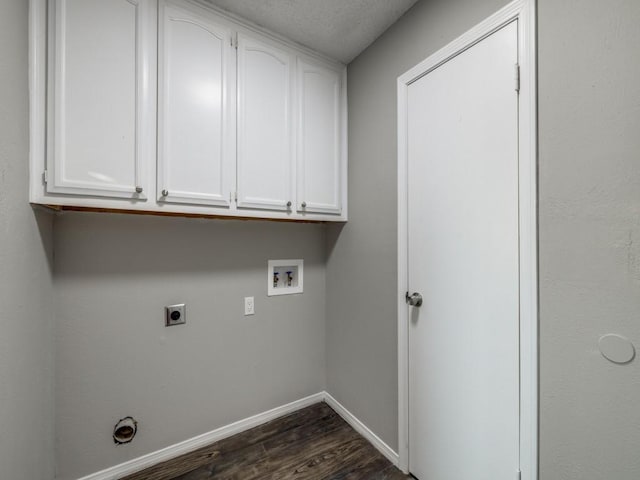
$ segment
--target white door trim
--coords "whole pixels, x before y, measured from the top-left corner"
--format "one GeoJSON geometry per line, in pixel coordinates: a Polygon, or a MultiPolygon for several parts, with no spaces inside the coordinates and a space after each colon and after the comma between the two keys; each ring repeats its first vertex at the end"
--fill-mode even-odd
{"type": "Polygon", "coordinates": [[[518,20],[518,49],[520,71],[519,120],[519,163],[520,299],[520,466],[523,480],[538,480],[538,338],[537,219],[537,114],[535,18],[536,0],[515,0],[402,75],[398,79],[398,279],[397,300],[398,312],[399,462],[399,468],[408,474],[409,456],[408,308],[405,302],[405,293],[409,290],[408,279],[408,230],[407,207],[408,200],[407,175],[407,94],[409,85],[420,78],[514,20],[518,20]]]}

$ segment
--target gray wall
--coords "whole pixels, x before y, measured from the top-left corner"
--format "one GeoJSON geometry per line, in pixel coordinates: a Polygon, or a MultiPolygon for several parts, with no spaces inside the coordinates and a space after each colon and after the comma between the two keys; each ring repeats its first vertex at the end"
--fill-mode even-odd
{"type": "Polygon", "coordinates": [[[72,479],[128,460],[325,389],[325,226],[268,222],[221,221],[96,214],[66,214],[55,220],[56,361],[56,423],[58,479],[72,479]],[[267,298],[267,259],[301,258],[305,260],[304,294],[267,298]],[[114,423],[128,414],[139,420],[139,434],[132,444],[116,447],[110,437],[114,423]],[[183,302],[187,304],[187,325],[167,328],[163,327],[163,306],[183,302]],[[243,296],[255,296],[256,316],[243,316],[243,296]]]}
{"type": "Polygon", "coordinates": [[[638,0],[574,1],[541,0],[539,8],[539,131],[541,379],[541,479],[546,480],[634,480],[640,477],[640,358],[625,366],[612,365],[599,355],[597,341],[602,334],[617,333],[628,336],[640,348],[640,4],[638,0]]]}
{"type": "Polygon", "coordinates": [[[503,0],[430,0],[419,2],[349,66],[349,221],[344,228],[332,227],[328,230],[327,295],[327,383],[329,392],[396,451],[398,446],[396,285],[397,271],[397,201],[396,174],[397,140],[396,112],[397,77],[507,3],[503,0]]]}
{"type": "MultiPolygon", "coordinates": [[[[325,231],[319,226],[94,215],[66,215],[56,220],[56,302],[51,291],[51,216],[34,214],[27,203],[28,109],[27,72],[27,1],[4,0],[0,12],[0,303],[14,307],[0,313],[0,459],[3,479],[46,480],[53,478],[52,307],[56,309],[57,385],[55,398],[60,480],[69,479],[107,467],[325,388],[332,394],[392,446],[397,449],[397,365],[394,286],[396,271],[396,77],[501,6],[500,0],[423,0],[350,66],[350,221],[344,228],[330,227],[326,236],[327,262],[325,273],[325,231]],[[287,256],[306,258],[306,293],[300,297],[265,298],[266,259],[287,256]],[[109,438],[114,421],[129,413],[140,419],[140,435],[132,445],[115,448],[109,438]],[[163,329],[162,305],[179,301],[188,302],[188,326],[163,329]],[[242,317],[242,296],[256,295],[256,317],[242,317]]],[[[541,479],[546,480],[629,480],[638,478],[640,433],[640,361],[618,367],[600,358],[596,341],[601,334],[613,332],[629,336],[640,346],[640,92],[638,50],[640,43],[640,2],[633,0],[594,1],[539,0],[541,370],[541,479]]]]}
{"type": "Polygon", "coordinates": [[[28,46],[27,30],[28,4],[25,0],[3,0],[0,4],[0,304],[2,308],[0,312],[0,477],[13,480],[51,480],[54,474],[53,428],[53,337],[52,293],[50,259],[52,236],[52,219],[50,215],[34,214],[28,202],[28,46]]]}
{"type": "MultiPolygon", "coordinates": [[[[541,479],[546,480],[632,480],[640,476],[640,408],[640,360],[624,366],[611,365],[598,354],[597,340],[604,333],[620,333],[640,344],[640,93],[638,49],[640,42],[640,3],[636,0],[597,1],[539,0],[540,245],[541,403],[541,479]]],[[[341,232],[336,227],[328,231],[327,298],[327,383],[330,392],[392,447],[397,449],[397,365],[394,285],[396,273],[396,77],[502,6],[504,0],[423,0],[349,66],[350,221],[341,232]]]]}

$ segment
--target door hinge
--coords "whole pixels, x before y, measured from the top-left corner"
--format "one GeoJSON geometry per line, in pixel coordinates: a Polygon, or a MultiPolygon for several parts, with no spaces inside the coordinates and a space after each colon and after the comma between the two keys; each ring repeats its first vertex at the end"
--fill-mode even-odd
{"type": "Polygon", "coordinates": [[[515,91],[518,92],[520,91],[520,82],[521,84],[520,77],[520,66],[519,64],[515,64],[515,91]]]}
{"type": "Polygon", "coordinates": [[[238,38],[237,33],[231,35],[231,40],[230,40],[232,49],[233,48],[238,49],[238,38]]]}
{"type": "Polygon", "coordinates": [[[42,175],[43,183],[47,184],[48,182],[48,170],[44,170],[42,175]]]}

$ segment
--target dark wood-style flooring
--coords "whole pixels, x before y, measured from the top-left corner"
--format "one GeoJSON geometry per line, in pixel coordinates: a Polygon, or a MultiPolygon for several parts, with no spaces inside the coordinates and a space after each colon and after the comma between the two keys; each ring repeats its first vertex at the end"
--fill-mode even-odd
{"type": "Polygon", "coordinates": [[[259,480],[401,480],[413,478],[404,475],[327,405],[319,403],[190,453],[126,477],[124,480],[259,480]]]}

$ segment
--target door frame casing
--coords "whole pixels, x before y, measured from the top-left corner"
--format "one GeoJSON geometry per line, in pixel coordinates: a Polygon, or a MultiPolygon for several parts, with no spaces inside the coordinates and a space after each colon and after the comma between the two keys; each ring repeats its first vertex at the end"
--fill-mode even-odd
{"type": "MultiPolygon", "coordinates": [[[[397,81],[398,97],[398,278],[397,292],[398,350],[398,371],[399,469],[409,474],[409,309],[405,302],[405,294],[409,291],[408,276],[408,103],[408,86],[513,21],[518,20],[518,55],[520,84],[518,120],[519,150],[519,269],[520,290],[519,294],[520,312],[520,433],[519,460],[522,480],[538,480],[538,243],[537,220],[537,103],[536,72],[536,0],[515,0],[400,76],[397,81]]],[[[514,66],[514,89],[516,72],[514,66]]]]}

